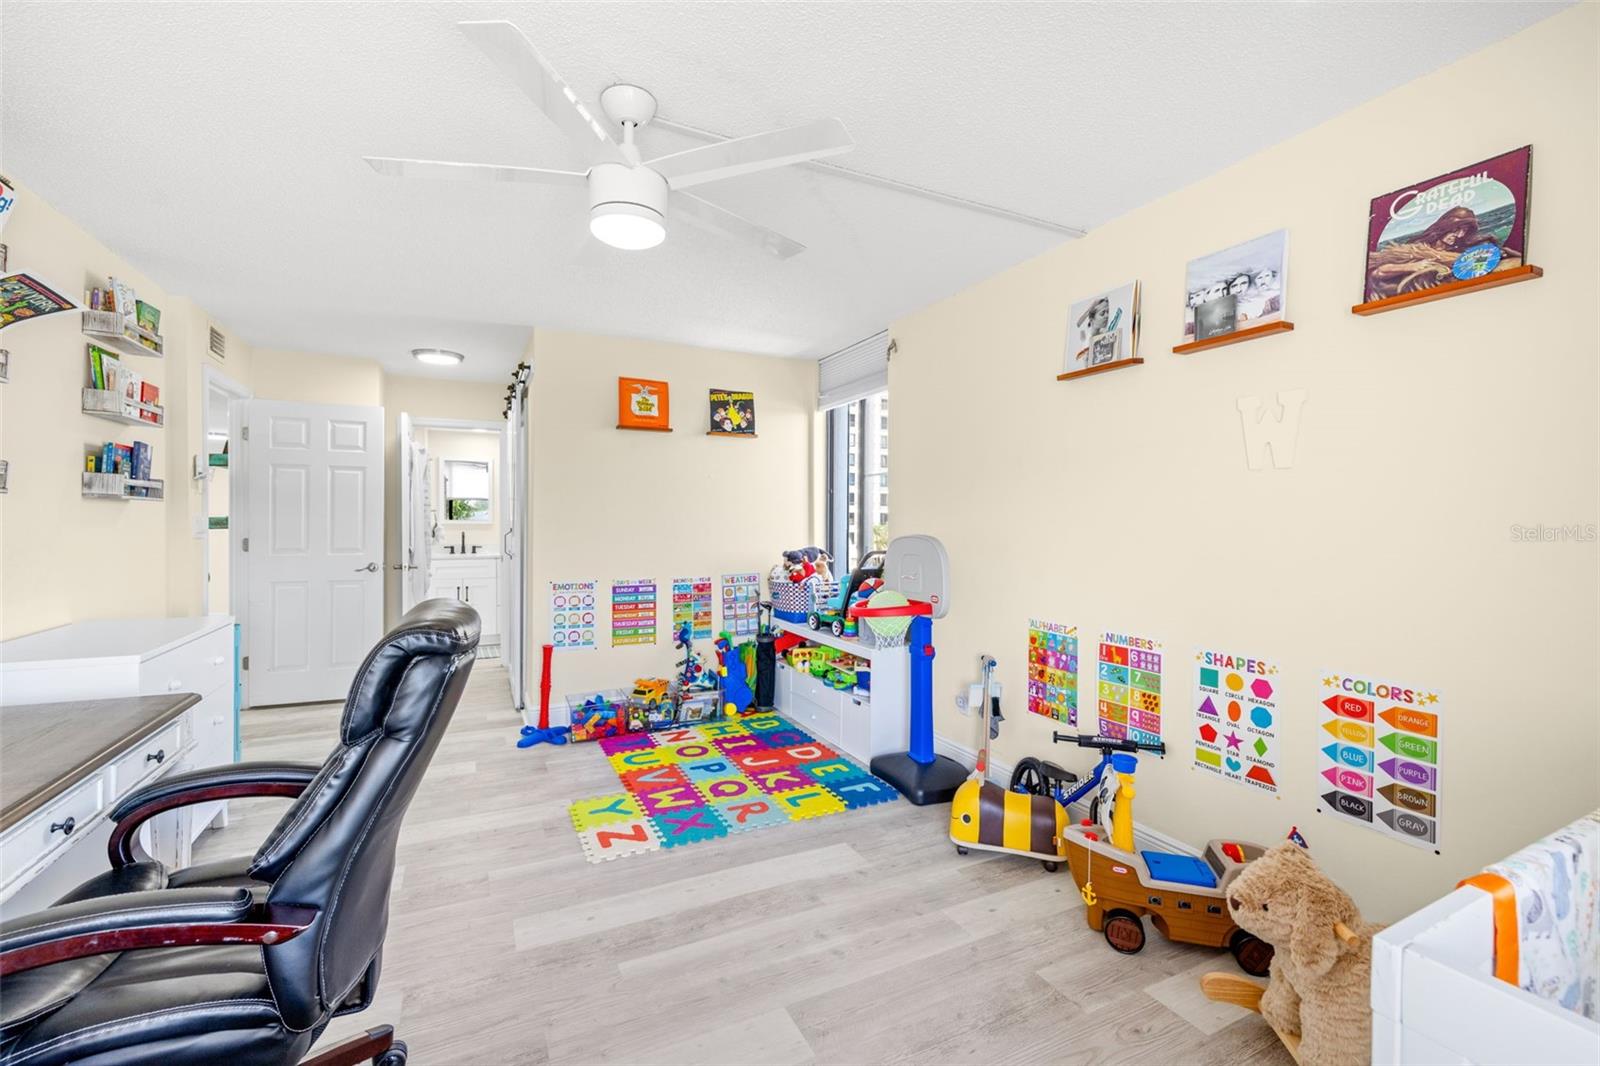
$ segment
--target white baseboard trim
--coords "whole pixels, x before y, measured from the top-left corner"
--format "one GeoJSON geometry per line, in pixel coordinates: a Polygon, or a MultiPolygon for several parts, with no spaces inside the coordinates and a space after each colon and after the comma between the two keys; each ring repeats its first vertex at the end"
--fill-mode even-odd
{"type": "MultiPolygon", "coordinates": [[[[1201,850],[1141,823],[1135,823],[1135,844],[1138,849],[1173,852],[1201,857],[1201,850]]],[[[936,733],[934,740],[935,753],[951,758],[969,768],[976,765],[977,752],[936,733]]],[[[995,759],[991,762],[990,780],[1003,785],[1010,780],[1015,765],[995,759]]],[[[1088,818],[1088,804],[1081,802],[1072,805],[1068,812],[1074,822],[1088,818]]]]}

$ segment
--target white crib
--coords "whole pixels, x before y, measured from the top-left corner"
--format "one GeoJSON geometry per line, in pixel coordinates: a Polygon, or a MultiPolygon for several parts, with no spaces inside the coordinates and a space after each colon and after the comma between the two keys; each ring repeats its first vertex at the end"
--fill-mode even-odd
{"type": "MultiPolygon", "coordinates": [[[[1465,885],[1379,934],[1372,944],[1373,1061],[1375,1066],[1524,1064],[1590,1066],[1600,1063],[1600,1021],[1495,976],[1494,898],[1484,889],[1465,885]]],[[[1587,904],[1575,904],[1576,884],[1565,898],[1574,912],[1564,917],[1600,944],[1595,928],[1595,870],[1600,869],[1599,849],[1583,844],[1577,880],[1587,894],[1587,904]]],[[[1591,1012],[1600,963],[1591,947],[1582,954],[1583,967],[1575,979],[1568,973],[1568,990],[1586,982],[1591,1012]]],[[[1511,871],[1520,880],[1519,859],[1549,847],[1554,834],[1490,869],[1511,871]]],[[[1529,977],[1529,952],[1523,948],[1522,983],[1540,986],[1536,957],[1533,979],[1529,977]]],[[[1560,832],[1583,826],[1587,842],[1593,835],[1594,814],[1560,832]]],[[[1519,885],[1518,911],[1527,911],[1523,886],[1519,885]]],[[[1527,945],[1528,929],[1518,929],[1519,939],[1527,945]]]]}

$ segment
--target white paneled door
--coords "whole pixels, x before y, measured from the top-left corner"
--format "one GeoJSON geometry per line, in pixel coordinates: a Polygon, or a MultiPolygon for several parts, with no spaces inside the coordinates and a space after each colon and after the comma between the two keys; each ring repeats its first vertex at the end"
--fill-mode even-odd
{"type": "Polygon", "coordinates": [[[382,634],[384,589],[383,408],[250,400],[246,412],[249,604],[247,646],[251,704],[262,705],[343,700],[360,662],[382,634]]]}

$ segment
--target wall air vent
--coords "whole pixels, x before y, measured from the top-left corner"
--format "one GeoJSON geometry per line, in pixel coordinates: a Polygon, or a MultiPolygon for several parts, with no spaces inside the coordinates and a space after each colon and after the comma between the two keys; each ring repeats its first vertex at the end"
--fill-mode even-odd
{"type": "Polygon", "coordinates": [[[209,352],[220,360],[226,358],[226,336],[213,325],[209,330],[209,352]]]}

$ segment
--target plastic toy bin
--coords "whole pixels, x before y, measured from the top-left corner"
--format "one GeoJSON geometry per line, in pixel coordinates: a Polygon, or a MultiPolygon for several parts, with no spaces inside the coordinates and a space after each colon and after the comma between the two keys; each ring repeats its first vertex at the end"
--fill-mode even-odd
{"type": "Polygon", "coordinates": [[[573,741],[588,741],[621,734],[626,731],[625,711],[628,700],[627,693],[621,689],[607,689],[568,694],[565,697],[570,727],[569,739],[573,741]]]}

